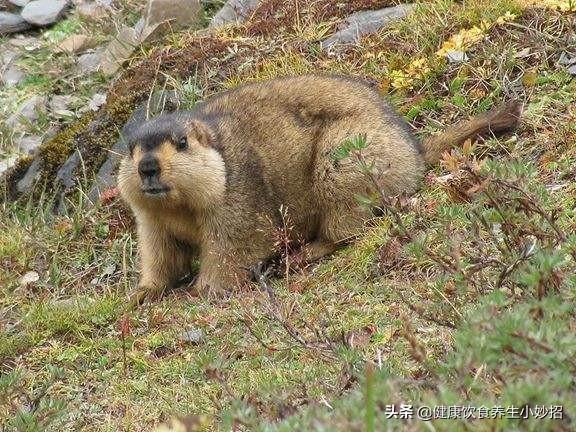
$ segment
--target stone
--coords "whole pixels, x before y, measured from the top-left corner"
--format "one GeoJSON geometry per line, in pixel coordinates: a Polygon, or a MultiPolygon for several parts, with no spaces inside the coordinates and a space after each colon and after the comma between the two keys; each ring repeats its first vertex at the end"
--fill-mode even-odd
{"type": "Polygon", "coordinates": [[[70,54],[75,54],[86,50],[94,45],[94,40],[86,35],[82,35],[78,34],[76,35],[72,35],[60,42],[56,48],[59,51],[70,54]]]}
{"type": "Polygon", "coordinates": [[[565,52],[562,52],[558,61],[560,65],[568,66],[574,64],[576,64],[576,55],[570,55],[565,52]]]}
{"type": "Polygon", "coordinates": [[[230,24],[237,24],[245,21],[256,8],[260,0],[228,0],[223,6],[213,17],[208,27],[215,27],[230,24]]]}
{"type": "Polygon", "coordinates": [[[13,155],[15,156],[10,156],[4,159],[0,160],[0,176],[5,172],[15,165],[18,159],[18,156],[13,155]]]}
{"type": "Polygon", "coordinates": [[[97,3],[91,2],[89,3],[85,2],[77,4],[76,9],[77,13],[82,17],[94,20],[99,20],[108,16],[109,14],[108,10],[102,5],[97,3]]]}
{"type": "Polygon", "coordinates": [[[181,342],[197,345],[203,340],[205,335],[203,330],[199,328],[192,328],[183,332],[182,332],[179,338],[181,342]]]}
{"type": "Polygon", "coordinates": [[[83,75],[95,72],[99,69],[102,58],[102,51],[96,51],[91,53],[86,53],[78,57],[77,62],[78,68],[78,72],[83,75]]]}
{"type": "Polygon", "coordinates": [[[64,186],[64,191],[66,192],[72,189],[76,184],[75,175],[76,169],[79,165],[81,160],[81,156],[79,151],[75,150],[72,154],[66,161],[58,170],[56,176],[56,182],[64,186]]]}
{"type": "Polygon", "coordinates": [[[20,286],[24,286],[39,281],[40,277],[38,273],[34,271],[28,271],[28,272],[24,274],[20,280],[20,286]]]}
{"type": "Polygon", "coordinates": [[[145,14],[146,18],[146,27],[153,27],[159,24],[166,24],[166,29],[179,29],[192,26],[199,23],[201,7],[199,0],[149,0],[145,14]]]}
{"type": "Polygon", "coordinates": [[[147,26],[146,19],[141,17],[140,20],[135,24],[134,29],[134,36],[140,44],[146,41],[153,40],[158,37],[160,37],[165,29],[162,24],[156,24],[151,26],[147,26]]]}
{"type": "Polygon", "coordinates": [[[78,99],[74,96],[70,95],[53,95],[48,104],[49,108],[53,113],[57,113],[65,111],[68,111],[69,105],[78,99]]]}
{"type": "Polygon", "coordinates": [[[100,168],[96,176],[96,180],[88,194],[89,202],[93,204],[97,203],[102,193],[112,188],[116,185],[116,171],[119,165],[121,159],[127,152],[127,139],[140,125],[146,121],[147,115],[150,117],[157,115],[163,112],[173,111],[180,108],[180,101],[177,93],[172,91],[161,91],[153,93],[151,99],[140,104],[134,111],[132,115],[122,129],[119,137],[117,141],[110,150],[108,158],[100,168]]]}
{"type": "Polygon", "coordinates": [[[18,35],[8,41],[12,46],[23,49],[27,51],[33,51],[43,46],[43,44],[41,40],[35,37],[20,35],[18,35]]]}
{"type": "Polygon", "coordinates": [[[20,105],[17,111],[6,120],[6,124],[13,128],[20,124],[26,124],[34,122],[38,119],[39,112],[45,110],[46,100],[46,96],[34,95],[29,98],[20,105]]]}
{"type": "Polygon", "coordinates": [[[468,55],[463,51],[457,50],[450,50],[446,52],[446,57],[450,63],[460,63],[468,61],[469,59],[468,55]]]}
{"type": "Polygon", "coordinates": [[[123,25],[117,35],[108,45],[104,50],[102,56],[102,60],[100,64],[100,70],[107,75],[112,75],[127,61],[135,50],[139,43],[135,35],[134,29],[123,25]]]}
{"type": "Polygon", "coordinates": [[[321,44],[322,49],[327,50],[337,45],[354,43],[358,42],[361,37],[376,32],[395,21],[403,18],[409,14],[415,7],[411,4],[403,4],[374,11],[363,11],[354,13],[346,18],[344,20],[339,27],[339,31],[323,42],[321,44]]]}
{"type": "Polygon", "coordinates": [[[97,111],[106,103],[107,98],[106,94],[97,93],[93,95],[93,96],[89,102],[88,107],[91,110],[96,112],[97,111]]]}
{"type": "Polygon", "coordinates": [[[37,157],[32,163],[26,172],[22,179],[19,180],[16,185],[16,189],[19,194],[31,192],[34,185],[39,178],[40,174],[41,161],[37,157]]]}
{"type": "Polygon", "coordinates": [[[24,79],[25,75],[16,65],[10,65],[1,75],[1,80],[3,84],[7,87],[11,87],[15,86],[20,83],[24,79]]]}
{"type": "Polygon", "coordinates": [[[23,19],[32,24],[42,26],[51,24],[57,21],[64,13],[68,6],[68,0],[34,0],[25,5],[21,12],[21,15],[23,19]]]}
{"type": "Polygon", "coordinates": [[[0,63],[2,67],[8,67],[12,62],[18,58],[18,53],[14,51],[8,50],[4,51],[0,54],[0,63]]]}
{"type": "Polygon", "coordinates": [[[32,0],[9,0],[9,2],[16,6],[21,7],[22,7],[29,3],[32,0]]]}
{"type": "Polygon", "coordinates": [[[0,11],[0,35],[4,35],[12,33],[25,31],[33,27],[32,25],[20,16],[12,13],[0,11]]]}
{"type": "Polygon", "coordinates": [[[576,64],[573,65],[567,68],[567,72],[572,75],[575,76],[576,76],[576,64]]]}
{"type": "Polygon", "coordinates": [[[16,146],[20,152],[25,154],[30,155],[34,154],[37,149],[42,143],[42,138],[36,134],[31,136],[26,136],[20,139],[16,144],[16,146]]]}

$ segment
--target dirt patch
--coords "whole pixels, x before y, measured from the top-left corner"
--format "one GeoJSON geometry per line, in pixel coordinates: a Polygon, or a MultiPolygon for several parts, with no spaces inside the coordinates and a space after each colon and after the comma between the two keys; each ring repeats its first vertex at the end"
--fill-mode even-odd
{"type": "Polygon", "coordinates": [[[396,2],[389,0],[354,0],[347,2],[335,2],[331,0],[324,0],[313,2],[305,0],[293,0],[289,1],[277,0],[268,0],[261,3],[254,12],[247,26],[246,33],[250,36],[267,36],[277,33],[294,32],[300,27],[309,23],[315,23],[335,21],[357,11],[382,9],[382,8],[395,5],[396,2]]]}

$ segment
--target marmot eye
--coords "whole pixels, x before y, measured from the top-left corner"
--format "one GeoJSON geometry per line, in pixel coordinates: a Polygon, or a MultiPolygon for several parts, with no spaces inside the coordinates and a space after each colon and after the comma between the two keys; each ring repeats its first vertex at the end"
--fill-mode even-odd
{"type": "Polygon", "coordinates": [[[187,137],[183,136],[185,137],[180,138],[178,142],[176,144],[176,148],[178,151],[182,151],[187,149],[188,146],[187,137]]]}

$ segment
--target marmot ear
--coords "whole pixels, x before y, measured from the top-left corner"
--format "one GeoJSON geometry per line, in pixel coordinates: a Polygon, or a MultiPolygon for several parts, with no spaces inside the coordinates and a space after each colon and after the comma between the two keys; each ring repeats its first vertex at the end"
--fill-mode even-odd
{"type": "Polygon", "coordinates": [[[187,124],[187,135],[191,138],[195,139],[202,145],[208,147],[212,146],[214,143],[215,137],[209,126],[202,122],[198,121],[192,121],[187,124]]]}

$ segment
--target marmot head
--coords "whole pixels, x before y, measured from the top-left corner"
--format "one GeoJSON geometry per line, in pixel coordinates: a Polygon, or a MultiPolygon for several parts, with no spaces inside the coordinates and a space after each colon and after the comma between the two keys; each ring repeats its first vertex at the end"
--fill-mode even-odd
{"type": "Polygon", "coordinates": [[[222,199],[225,191],[226,175],[224,160],[217,149],[216,139],[213,132],[207,124],[195,118],[189,113],[177,112],[162,115],[148,121],[135,130],[131,136],[127,137],[129,153],[122,160],[118,177],[118,184],[122,197],[129,203],[139,207],[158,208],[187,206],[191,209],[202,210],[214,205],[222,199]]]}

